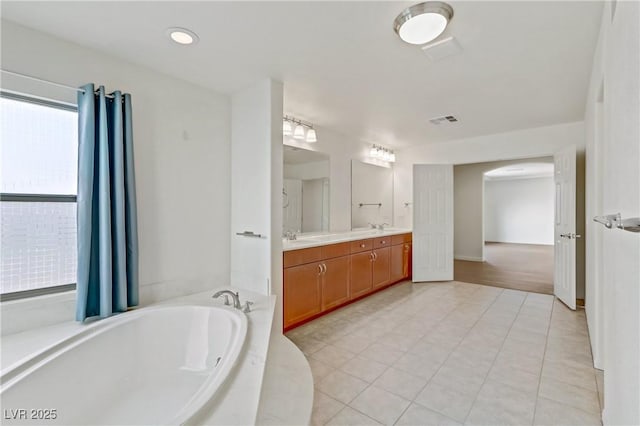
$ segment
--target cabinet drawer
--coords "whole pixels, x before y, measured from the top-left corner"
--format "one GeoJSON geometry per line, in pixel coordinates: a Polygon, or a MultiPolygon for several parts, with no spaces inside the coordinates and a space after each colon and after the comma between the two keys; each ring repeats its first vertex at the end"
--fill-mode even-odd
{"type": "Polygon", "coordinates": [[[412,235],[411,233],[407,233],[405,234],[395,235],[391,236],[392,245],[396,245],[411,242],[412,240],[412,235]]]}
{"type": "Polygon", "coordinates": [[[374,239],[374,249],[382,248],[387,247],[392,245],[392,236],[388,236],[384,237],[379,237],[374,239]]]}
{"type": "Polygon", "coordinates": [[[284,252],[283,257],[283,267],[286,268],[294,266],[318,261],[322,259],[322,252],[321,247],[313,247],[304,249],[294,250],[284,252]]]}
{"type": "Polygon", "coordinates": [[[343,243],[333,244],[321,247],[321,251],[322,259],[329,259],[344,256],[350,254],[350,243],[348,242],[343,243]]]}
{"type": "Polygon", "coordinates": [[[373,239],[365,239],[367,240],[363,240],[353,241],[350,243],[351,253],[357,253],[365,251],[371,251],[373,248],[373,239]]]}

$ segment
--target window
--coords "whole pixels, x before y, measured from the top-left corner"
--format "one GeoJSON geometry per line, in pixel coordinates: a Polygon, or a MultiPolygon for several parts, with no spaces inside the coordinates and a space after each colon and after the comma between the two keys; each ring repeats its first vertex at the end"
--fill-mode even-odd
{"type": "Polygon", "coordinates": [[[77,259],[76,236],[77,150],[77,112],[75,108],[67,105],[3,93],[0,97],[0,190],[1,194],[0,207],[0,293],[3,300],[71,289],[75,288],[77,259]]]}

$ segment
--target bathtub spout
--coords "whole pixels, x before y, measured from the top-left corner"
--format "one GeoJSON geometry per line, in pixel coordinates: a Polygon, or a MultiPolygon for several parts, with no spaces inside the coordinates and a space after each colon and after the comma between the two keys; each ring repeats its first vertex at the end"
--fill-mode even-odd
{"type": "Polygon", "coordinates": [[[233,304],[234,308],[238,309],[242,309],[242,305],[241,305],[238,292],[233,292],[229,290],[222,290],[217,292],[211,297],[215,299],[225,294],[226,294],[231,296],[233,300],[233,304]]]}

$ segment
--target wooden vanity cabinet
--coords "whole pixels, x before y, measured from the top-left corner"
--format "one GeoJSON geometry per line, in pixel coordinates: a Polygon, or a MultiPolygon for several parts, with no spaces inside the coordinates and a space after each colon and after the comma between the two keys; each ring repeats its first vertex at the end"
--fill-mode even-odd
{"type": "Polygon", "coordinates": [[[321,307],[322,311],[338,306],[349,301],[350,287],[350,259],[348,255],[323,261],[324,270],[321,276],[321,307]]]}
{"type": "Polygon", "coordinates": [[[283,277],[284,293],[284,317],[283,319],[285,328],[292,325],[300,322],[321,312],[321,265],[318,261],[312,263],[285,268],[283,277]]]}
{"type": "Polygon", "coordinates": [[[410,242],[393,245],[390,249],[390,278],[391,282],[395,282],[409,278],[411,275],[411,250],[412,246],[410,242]]]}
{"type": "Polygon", "coordinates": [[[329,245],[288,251],[283,253],[284,277],[284,330],[291,329],[298,325],[323,313],[350,302],[391,284],[409,278],[411,274],[411,233],[373,238],[329,245]]]}
{"type": "Polygon", "coordinates": [[[372,269],[372,287],[375,289],[386,285],[391,282],[390,275],[390,247],[385,247],[383,248],[377,249],[372,252],[373,256],[372,269]]]}
{"type": "Polygon", "coordinates": [[[366,251],[363,252],[350,255],[351,261],[351,266],[350,270],[351,284],[350,299],[354,299],[368,293],[372,290],[372,280],[373,272],[372,267],[373,259],[373,255],[371,251],[366,251]]]}

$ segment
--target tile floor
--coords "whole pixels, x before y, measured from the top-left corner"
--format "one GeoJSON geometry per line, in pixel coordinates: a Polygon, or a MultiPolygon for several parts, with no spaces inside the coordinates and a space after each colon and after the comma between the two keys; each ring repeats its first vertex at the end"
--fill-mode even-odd
{"type": "Polygon", "coordinates": [[[315,391],[312,425],[459,425],[601,425],[600,372],[593,367],[584,311],[571,311],[551,296],[460,282],[414,284],[407,282],[392,287],[291,331],[287,335],[306,355],[314,375],[315,391]]]}

